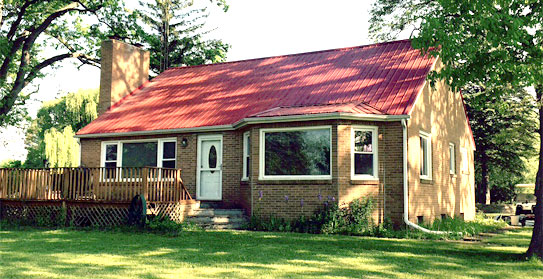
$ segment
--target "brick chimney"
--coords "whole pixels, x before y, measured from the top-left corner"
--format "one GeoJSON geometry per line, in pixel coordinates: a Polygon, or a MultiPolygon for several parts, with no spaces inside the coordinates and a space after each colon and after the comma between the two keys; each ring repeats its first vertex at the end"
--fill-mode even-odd
{"type": "Polygon", "coordinates": [[[99,106],[98,111],[99,115],[105,112],[114,104],[122,98],[136,89],[148,80],[150,55],[149,52],[138,47],[116,40],[112,39],[101,42],[101,72],[100,85],[99,106]]]}

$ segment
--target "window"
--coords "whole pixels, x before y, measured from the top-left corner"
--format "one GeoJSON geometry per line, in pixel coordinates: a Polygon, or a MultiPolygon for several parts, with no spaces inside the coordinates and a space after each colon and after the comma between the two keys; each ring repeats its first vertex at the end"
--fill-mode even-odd
{"type": "Polygon", "coordinates": [[[176,139],[159,139],[157,140],[144,140],[128,141],[106,142],[102,143],[102,166],[107,168],[122,167],[155,167],[176,168],[176,139]]]}
{"type": "Polygon", "coordinates": [[[243,135],[243,171],[242,180],[248,180],[250,175],[250,147],[250,133],[246,131],[243,135]]]}
{"type": "Polygon", "coordinates": [[[105,157],[104,164],[103,166],[107,168],[112,168],[117,167],[117,147],[118,147],[117,143],[113,144],[106,144],[105,147],[105,157]]]}
{"type": "Polygon", "coordinates": [[[431,151],[431,138],[429,134],[422,132],[420,132],[420,178],[430,180],[431,178],[432,168],[432,164],[431,160],[432,156],[431,151]]]}
{"type": "Polygon", "coordinates": [[[158,142],[137,142],[133,143],[121,143],[122,156],[121,167],[157,167],[157,156],[158,142]]]}
{"type": "Polygon", "coordinates": [[[364,127],[355,127],[352,129],[351,150],[351,177],[354,179],[376,179],[378,175],[377,152],[378,151],[377,146],[378,136],[377,127],[364,127]]]}
{"type": "Polygon", "coordinates": [[[162,144],[162,167],[165,168],[176,168],[176,142],[174,141],[163,141],[162,144]]]}
{"type": "Polygon", "coordinates": [[[456,160],[455,145],[452,143],[450,143],[449,146],[450,164],[450,174],[456,174],[456,160]]]}
{"type": "Polygon", "coordinates": [[[260,134],[260,179],[281,179],[285,180],[312,179],[331,179],[331,127],[328,126],[324,127],[304,127],[290,128],[268,129],[261,129],[260,134]]]}
{"type": "Polygon", "coordinates": [[[104,162],[102,166],[106,168],[108,168],[103,172],[104,178],[114,178],[116,173],[117,161],[118,157],[117,155],[118,147],[117,143],[113,143],[115,144],[106,144],[104,148],[105,150],[104,152],[103,150],[104,156],[104,162]]]}

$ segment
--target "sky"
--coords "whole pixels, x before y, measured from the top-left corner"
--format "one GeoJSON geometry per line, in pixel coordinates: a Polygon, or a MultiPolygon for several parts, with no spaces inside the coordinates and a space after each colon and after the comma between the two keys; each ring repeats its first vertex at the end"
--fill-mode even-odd
{"type": "MultiPolygon", "coordinates": [[[[206,27],[212,30],[208,36],[212,38],[221,39],[232,46],[226,58],[231,61],[320,50],[363,45],[373,43],[368,37],[369,17],[369,11],[372,1],[350,0],[276,0],[272,1],[256,0],[229,0],[229,10],[225,13],[218,8],[211,8],[206,27]]],[[[32,96],[32,100],[28,105],[30,115],[34,117],[42,101],[52,100],[69,92],[73,92],[79,89],[98,88],[100,71],[96,68],[91,66],[83,66],[79,70],[73,62],[64,61],[58,69],[49,69],[46,77],[34,83],[39,86],[39,91],[32,96]]],[[[24,148],[24,129],[12,127],[0,131],[0,162],[7,159],[25,160],[26,152],[24,148]]]]}

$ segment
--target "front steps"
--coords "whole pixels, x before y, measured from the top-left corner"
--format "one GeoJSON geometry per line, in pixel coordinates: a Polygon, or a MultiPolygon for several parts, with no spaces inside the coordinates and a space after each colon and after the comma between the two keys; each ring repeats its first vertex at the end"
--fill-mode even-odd
{"type": "Polygon", "coordinates": [[[186,221],[194,223],[203,227],[207,229],[241,229],[247,220],[242,209],[227,209],[209,208],[201,207],[198,209],[193,209],[186,219],[186,221]]]}

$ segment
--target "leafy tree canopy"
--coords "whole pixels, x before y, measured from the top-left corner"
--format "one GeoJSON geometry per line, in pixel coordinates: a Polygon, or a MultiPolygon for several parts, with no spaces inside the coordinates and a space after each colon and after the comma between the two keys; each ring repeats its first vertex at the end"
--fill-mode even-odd
{"type": "Polygon", "coordinates": [[[72,58],[83,64],[99,66],[99,50],[100,42],[110,36],[116,36],[128,38],[134,37],[132,30],[136,30],[135,16],[127,12],[122,1],[112,0],[82,0],[78,1],[64,0],[7,0],[0,7],[0,127],[18,124],[27,116],[25,104],[33,90],[27,87],[33,81],[44,76],[43,72],[45,68],[53,66],[60,61],[72,58]]]}

